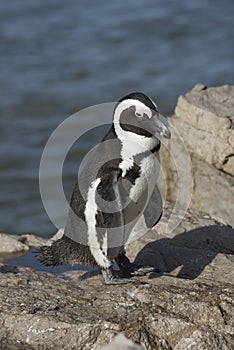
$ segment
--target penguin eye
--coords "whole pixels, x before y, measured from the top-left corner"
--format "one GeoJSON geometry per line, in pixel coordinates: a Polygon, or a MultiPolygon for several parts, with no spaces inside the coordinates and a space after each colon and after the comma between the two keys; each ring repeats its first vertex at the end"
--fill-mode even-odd
{"type": "Polygon", "coordinates": [[[138,117],[141,117],[143,115],[141,113],[137,112],[134,114],[138,117]]]}
{"type": "Polygon", "coordinates": [[[140,111],[136,112],[135,111],[135,115],[138,119],[143,120],[148,120],[149,118],[149,116],[145,111],[139,112],[140,111]]]}

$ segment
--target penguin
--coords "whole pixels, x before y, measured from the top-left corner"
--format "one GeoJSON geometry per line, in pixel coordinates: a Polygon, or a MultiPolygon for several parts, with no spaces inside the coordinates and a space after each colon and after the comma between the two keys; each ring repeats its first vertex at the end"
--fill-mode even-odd
{"type": "Polygon", "coordinates": [[[139,266],[130,262],[125,253],[125,245],[156,225],[160,219],[163,211],[162,199],[157,184],[157,179],[160,170],[159,151],[162,137],[170,139],[170,132],[167,120],[160,114],[157,106],[152,99],[140,92],[134,92],[120,99],[114,107],[111,127],[100,143],[91,150],[81,169],[72,195],[63,237],[55,242],[50,246],[43,246],[38,253],[38,259],[47,266],[65,264],[98,266],[102,273],[105,284],[117,284],[137,281],[132,276],[140,276],[155,270],[152,266],[139,266]],[[113,268],[114,261],[119,266],[122,276],[117,275],[113,268]]]}

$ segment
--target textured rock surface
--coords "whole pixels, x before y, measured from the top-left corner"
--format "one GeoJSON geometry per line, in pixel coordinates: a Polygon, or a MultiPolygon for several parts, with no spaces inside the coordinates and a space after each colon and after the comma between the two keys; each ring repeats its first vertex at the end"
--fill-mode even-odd
{"type": "Polygon", "coordinates": [[[207,88],[200,83],[184,96],[180,96],[175,109],[176,127],[180,130],[190,152],[195,154],[200,158],[220,169],[224,170],[225,166],[230,165],[230,174],[234,176],[234,168],[231,167],[234,157],[234,86],[225,85],[217,88],[207,88]]]}
{"type": "Polygon", "coordinates": [[[0,248],[0,253],[12,253],[23,252],[29,250],[29,246],[23,243],[19,240],[14,237],[16,236],[6,235],[2,233],[0,235],[0,243],[1,241],[0,248]]]}
{"type": "MultiPolygon", "coordinates": [[[[234,86],[227,85],[215,88],[207,88],[200,84],[196,86],[184,96],[180,96],[175,111],[175,115],[170,118],[170,123],[172,127],[172,138],[167,148],[162,148],[161,157],[165,175],[167,182],[167,199],[175,202],[179,191],[183,191],[186,184],[186,180],[192,175],[193,180],[192,199],[191,206],[198,209],[216,216],[222,219],[229,224],[234,225],[233,207],[234,195],[234,92],[234,86]],[[188,155],[191,159],[191,172],[188,168],[188,155]],[[183,181],[179,182],[182,177],[183,181]]],[[[183,198],[180,204],[183,205],[183,198]]]]}
{"type": "Polygon", "coordinates": [[[172,204],[166,203],[165,213],[156,230],[149,231],[144,237],[128,246],[127,254],[138,262],[152,265],[161,271],[138,279],[147,284],[130,284],[118,286],[107,286],[103,284],[101,276],[94,272],[86,274],[82,271],[71,271],[58,276],[21,267],[0,265],[0,349],[114,349],[120,338],[111,342],[120,332],[130,340],[125,339],[126,349],[135,349],[139,348],[167,350],[203,349],[232,350],[234,342],[234,230],[230,227],[220,224],[209,216],[193,211],[188,212],[181,223],[173,232],[167,231],[167,222],[172,212],[172,204]]]}
{"type": "Polygon", "coordinates": [[[30,248],[37,248],[43,245],[47,242],[45,239],[38,237],[34,235],[27,234],[19,236],[17,235],[12,235],[1,233],[0,236],[0,262],[1,262],[5,259],[7,259],[16,254],[21,254],[30,250],[30,248]]]}
{"type": "Polygon", "coordinates": [[[118,349],[125,350],[142,350],[146,349],[142,346],[132,341],[126,337],[122,334],[120,334],[116,336],[111,343],[104,347],[103,348],[102,350],[120,350],[118,349]]]}

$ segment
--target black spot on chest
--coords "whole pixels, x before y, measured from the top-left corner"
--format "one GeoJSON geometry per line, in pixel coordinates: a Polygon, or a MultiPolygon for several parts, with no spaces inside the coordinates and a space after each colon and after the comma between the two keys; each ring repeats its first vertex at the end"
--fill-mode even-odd
{"type": "Polygon", "coordinates": [[[128,169],[124,177],[123,178],[123,179],[128,181],[132,184],[134,185],[136,181],[136,179],[140,177],[141,173],[141,169],[139,165],[138,164],[134,164],[129,170],[128,169]]]}

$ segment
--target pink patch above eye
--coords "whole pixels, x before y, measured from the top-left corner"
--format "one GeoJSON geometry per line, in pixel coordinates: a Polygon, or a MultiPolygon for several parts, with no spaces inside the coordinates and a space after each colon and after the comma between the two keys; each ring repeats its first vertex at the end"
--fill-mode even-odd
{"type": "Polygon", "coordinates": [[[135,115],[138,117],[143,117],[145,115],[149,118],[151,118],[151,114],[152,114],[150,110],[148,108],[144,108],[144,106],[136,106],[136,110],[135,115]]]}
{"type": "Polygon", "coordinates": [[[138,117],[143,117],[144,115],[148,117],[149,118],[151,118],[151,114],[150,116],[148,110],[144,109],[141,109],[139,112],[139,110],[134,114],[138,117]]]}

